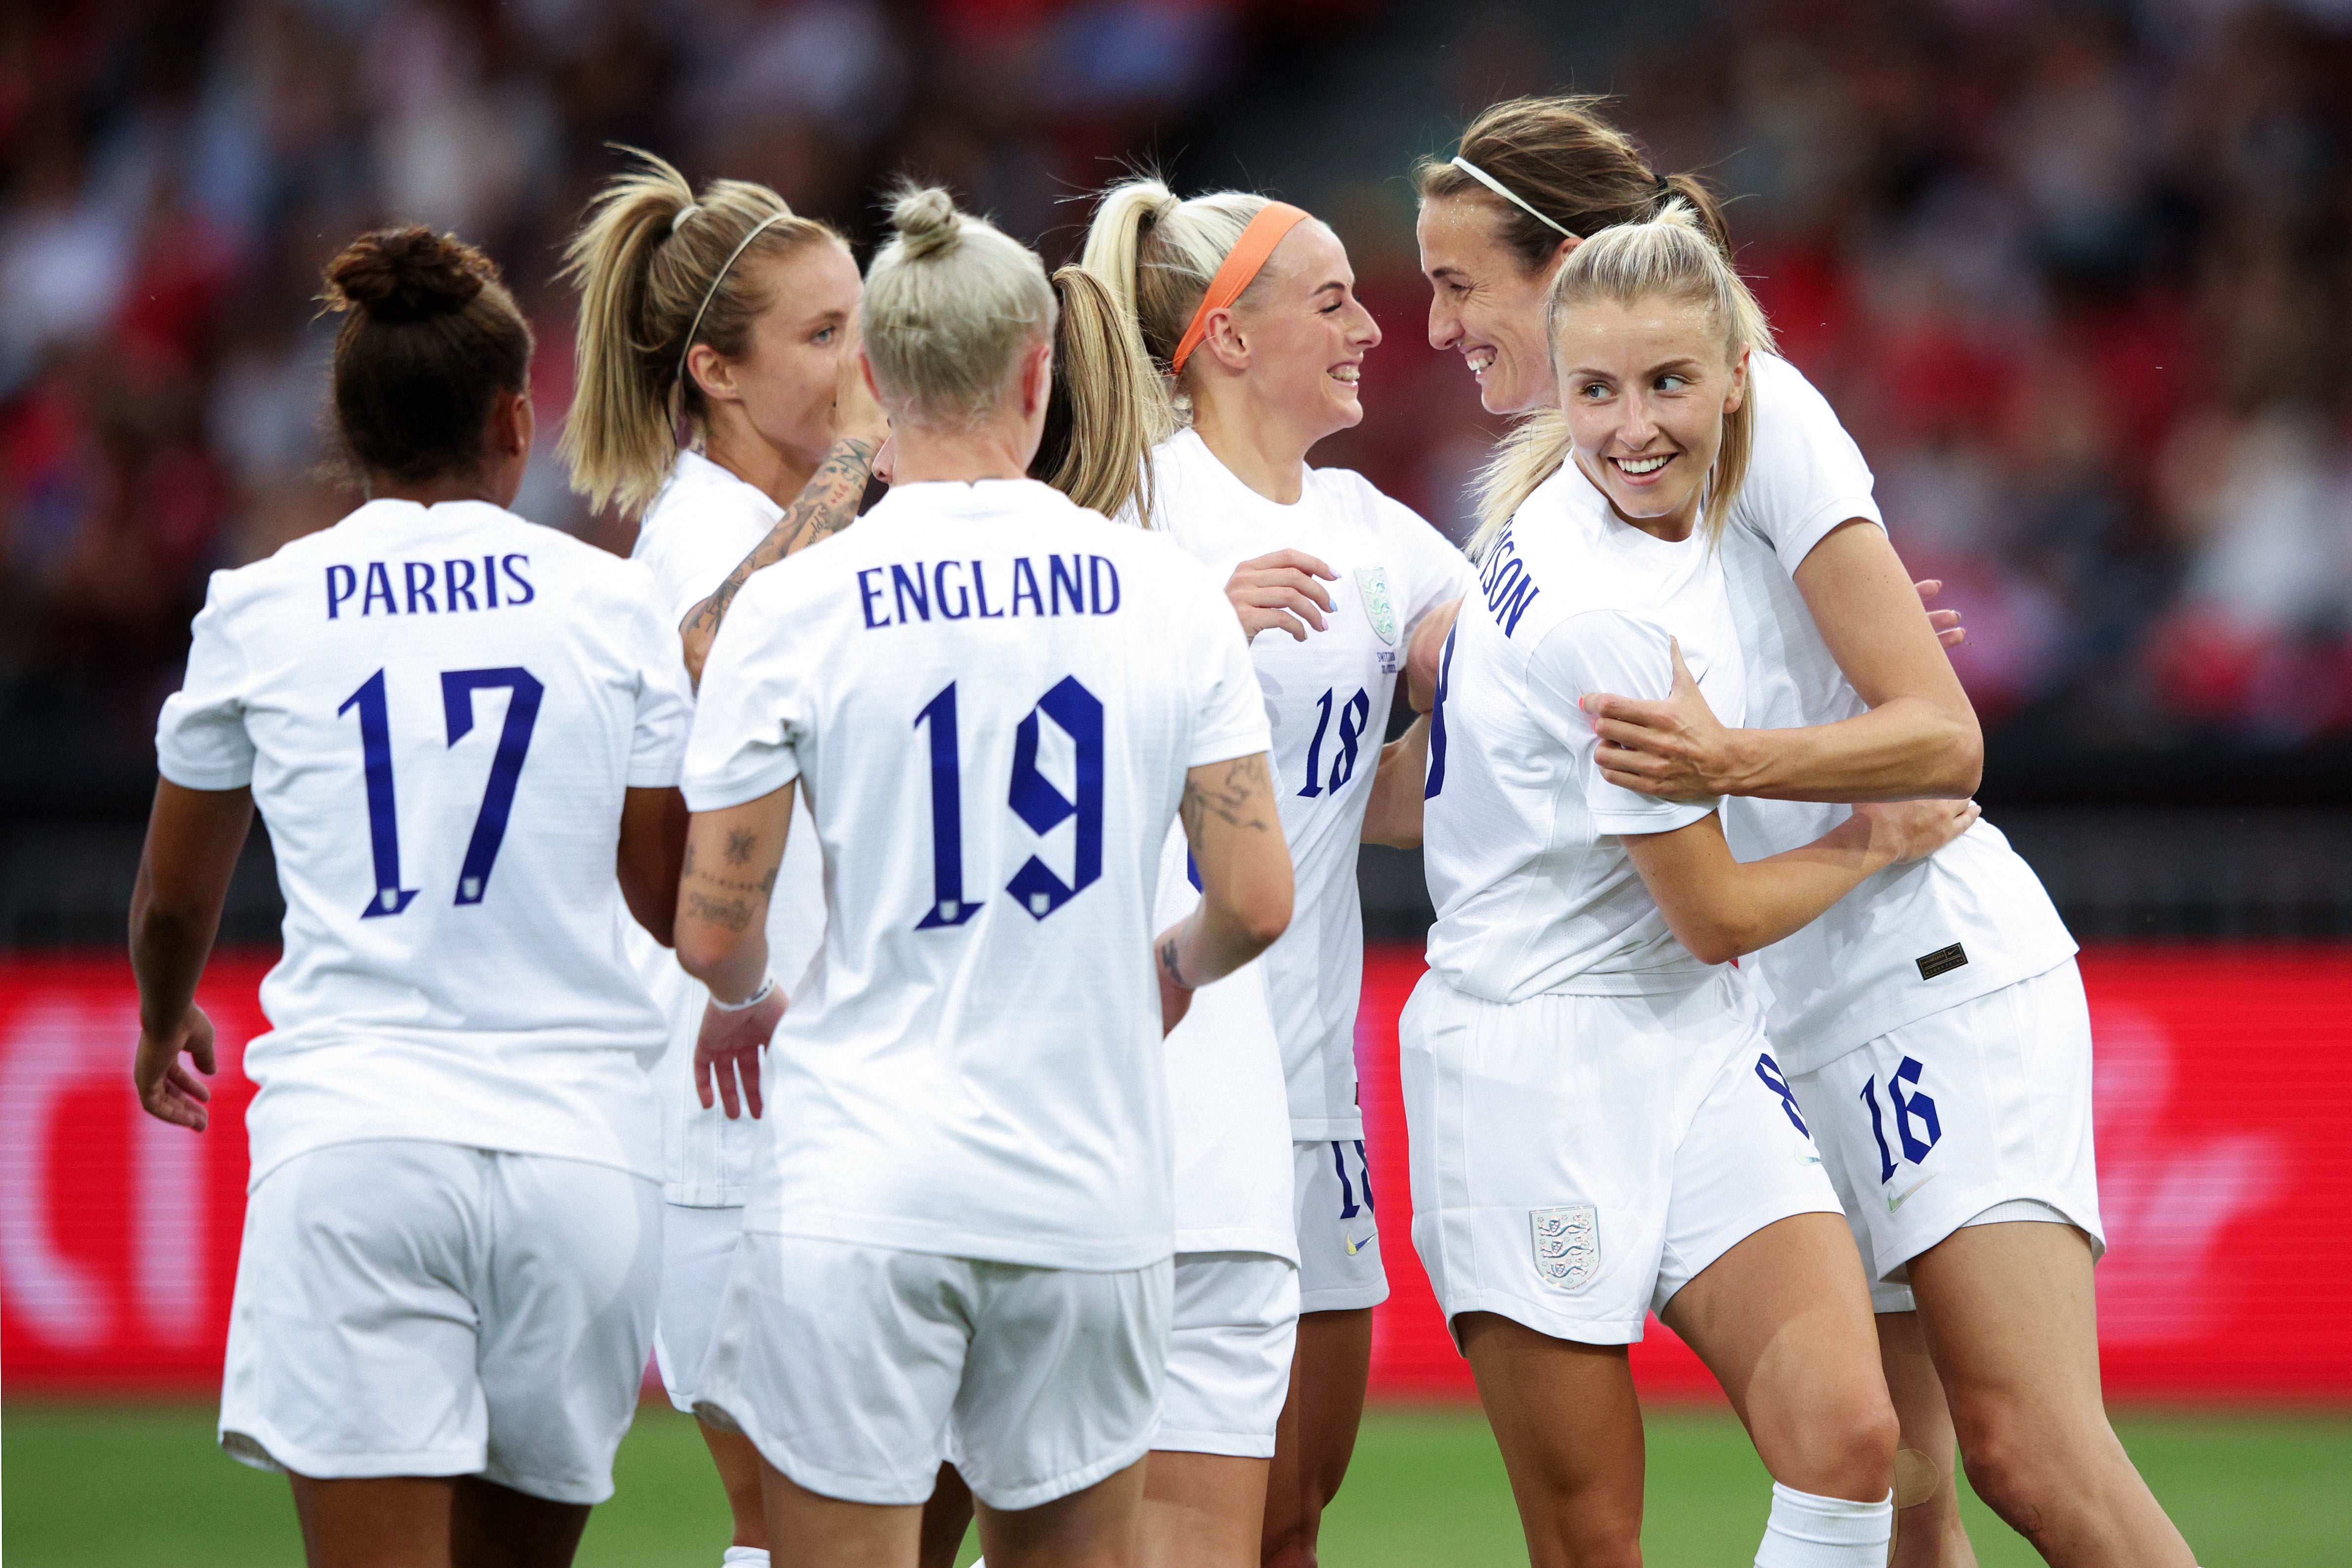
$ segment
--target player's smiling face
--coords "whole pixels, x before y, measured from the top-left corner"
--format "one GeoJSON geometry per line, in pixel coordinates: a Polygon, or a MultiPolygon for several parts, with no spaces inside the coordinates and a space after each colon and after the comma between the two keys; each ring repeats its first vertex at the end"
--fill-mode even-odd
{"type": "Polygon", "coordinates": [[[1484,407],[1495,414],[1520,414],[1552,403],[1555,386],[1543,328],[1549,283],[1566,250],[1556,253],[1545,266],[1530,271],[1502,238],[1504,208],[1496,202],[1464,195],[1423,201],[1416,225],[1422,269],[1433,288],[1428,339],[1434,349],[1460,353],[1477,382],[1484,407]]]}
{"type": "Polygon", "coordinates": [[[1708,474],[1720,449],[1727,416],[1740,405],[1746,392],[1746,355],[1735,365],[1727,355],[1724,329],[1708,305],[1654,296],[1628,303],[1605,299],[1562,306],[1554,321],[1558,384],[1578,465],[1605,494],[1620,516],[1664,537],[1683,538],[1696,523],[1708,474]]]}
{"type": "Polygon", "coordinates": [[[1354,277],[1344,247],[1324,224],[1312,220],[1293,226],[1268,258],[1263,286],[1241,307],[1237,323],[1250,353],[1248,373],[1263,400],[1297,425],[1308,443],[1361,422],[1360,380],[1366,354],[1381,341],[1380,328],[1354,293],[1354,277]]]}
{"type": "Polygon", "coordinates": [[[763,441],[810,468],[821,462],[835,434],[834,406],[838,366],[851,342],[852,327],[862,292],[862,279],[846,247],[829,238],[817,238],[765,262],[753,279],[770,303],[753,323],[750,352],[730,367],[744,414],[763,441]]]}

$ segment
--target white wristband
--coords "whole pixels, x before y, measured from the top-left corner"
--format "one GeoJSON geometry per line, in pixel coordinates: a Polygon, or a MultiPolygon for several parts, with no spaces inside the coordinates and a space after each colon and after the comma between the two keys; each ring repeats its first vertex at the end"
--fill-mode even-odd
{"type": "Polygon", "coordinates": [[[723,1014],[737,1014],[752,1009],[767,999],[776,990],[776,981],[770,974],[751,995],[740,1002],[731,1004],[721,1001],[712,993],[709,1001],[712,1008],[723,1014]]]}

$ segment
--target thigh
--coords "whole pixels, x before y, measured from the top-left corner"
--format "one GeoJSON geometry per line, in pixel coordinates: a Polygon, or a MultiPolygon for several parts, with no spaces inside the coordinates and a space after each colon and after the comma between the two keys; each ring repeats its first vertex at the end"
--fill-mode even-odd
{"type": "Polygon", "coordinates": [[[1101,1273],[988,1263],[971,1265],[978,1277],[970,1352],[953,1405],[950,1441],[957,1466],[978,1503],[1000,1514],[1027,1511],[1076,1494],[1135,1465],[1149,1450],[1159,1428],[1170,1336],[1173,1261],[1165,1259],[1141,1269],[1101,1273]]]}
{"type": "Polygon", "coordinates": [[[615,1168],[548,1156],[504,1153],[494,1156],[493,1236],[483,1289],[480,1368],[490,1428],[484,1479],[533,1498],[558,1503],[592,1504],[610,1497],[612,1458],[633,1417],[649,1351],[659,1275],[663,1208],[656,1182],[615,1168]]]}
{"type": "Polygon", "coordinates": [[[1308,1313],[1371,1308],[1388,1298],[1389,1287],[1382,1262],[1365,1141],[1359,1139],[1294,1142],[1294,1198],[1298,1252],[1300,1311],[1308,1313]]]}
{"type": "Polygon", "coordinates": [[[1985,1400],[2029,1401],[2042,1408],[2046,1419],[2105,1420],[2100,1384],[2092,1246],[2083,1233],[2069,1226],[2029,1222],[1965,1226],[1913,1260],[1910,1272],[1921,1328],[1956,1412],[1985,1400]]]}
{"type": "Polygon", "coordinates": [[[1277,1423],[1288,1391],[1299,1321],[1297,1270],[1286,1258],[1258,1253],[1185,1253],[1175,1259],[1172,1315],[1162,1418],[1153,1449],[1264,1459],[1274,1453],[1277,1423]]]}
{"type": "Polygon", "coordinates": [[[762,1510],[774,1540],[793,1542],[793,1561],[839,1568],[900,1568],[916,1560],[920,1540],[923,1510],[919,1504],[877,1504],[841,1499],[807,1489],[772,1465],[762,1461],[762,1510]]]}
{"type": "Polygon", "coordinates": [[[478,1278],[489,1232],[483,1189],[488,1155],[454,1144],[382,1141],[327,1147],[288,1161],[266,1176],[248,1202],[226,1359],[220,1426],[223,1447],[245,1462],[321,1479],[463,1475],[485,1463],[488,1422],[478,1363],[478,1278]]]}
{"type": "Polygon", "coordinates": [[[1542,1568],[1584,1561],[1620,1561],[1638,1546],[1644,1468],[1642,1420],[1623,1345],[1589,1345],[1555,1338],[1492,1313],[1468,1314],[1458,1329],[1507,1468],[1533,1563],[1542,1568]]]}
{"type": "Polygon", "coordinates": [[[690,1414],[694,1406],[693,1384],[709,1344],[741,1231],[741,1207],[697,1207],[666,1203],[664,1209],[661,1274],[655,1330],[655,1358],[664,1386],[675,1408],[690,1414]]]}
{"type": "MultiPolygon", "coordinates": [[[[698,1389],[697,1415],[711,1426],[751,1438],[765,1463],[802,1490],[838,1501],[881,1506],[919,1506],[934,1489],[980,1310],[977,1265],[965,1260],[752,1230],[742,1237],[698,1389]]],[[[767,1524],[772,1539],[792,1540],[771,1512],[767,1524]]]]}
{"type": "Polygon", "coordinates": [[[1261,1532],[1267,1489],[1268,1459],[1156,1448],[1147,1460],[1139,1561],[1147,1568],[1257,1568],[1261,1553],[1261,1532]]]}
{"type": "Polygon", "coordinates": [[[452,1517],[457,1478],[314,1479],[297,1474],[289,1477],[308,1568],[442,1568],[452,1562],[452,1517]]]}
{"type": "Polygon", "coordinates": [[[1136,1560],[1147,1467],[1139,1458],[1076,1491],[1024,1510],[1001,1510],[980,1501],[976,1512],[983,1554],[999,1568],[1121,1568],[1136,1560]]]}

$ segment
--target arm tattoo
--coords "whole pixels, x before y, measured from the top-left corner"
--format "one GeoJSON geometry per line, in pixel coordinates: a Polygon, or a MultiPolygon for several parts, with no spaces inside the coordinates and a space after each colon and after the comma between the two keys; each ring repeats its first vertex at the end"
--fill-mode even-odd
{"type": "Polygon", "coordinates": [[[694,609],[682,628],[688,634],[713,635],[749,576],[814,542],[841,531],[855,521],[869,479],[877,445],[863,438],[839,438],[795,500],[757,546],[727,576],[710,596],[694,609]]]}
{"type": "Polygon", "coordinates": [[[1195,989],[1181,973],[1178,958],[1178,942],[1171,935],[1161,945],[1159,955],[1160,963],[1172,983],[1181,989],[1195,989]]]}
{"type": "Polygon", "coordinates": [[[1196,837],[1212,811],[1229,826],[1267,832],[1271,826],[1262,816],[1243,814],[1255,807],[1261,796],[1271,793],[1264,753],[1233,760],[1222,782],[1213,790],[1204,790],[1188,777],[1179,813],[1189,837],[1196,837]]]}
{"type": "Polygon", "coordinates": [[[738,898],[724,902],[712,899],[698,891],[689,890],[688,894],[688,910],[697,918],[739,933],[749,928],[751,917],[750,906],[744,900],[738,898]]]}
{"type": "Polygon", "coordinates": [[[723,856],[730,865],[741,866],[750,863],[757,840],[757,834],[748,829],[730,829],[728,833],[723,856]]]}

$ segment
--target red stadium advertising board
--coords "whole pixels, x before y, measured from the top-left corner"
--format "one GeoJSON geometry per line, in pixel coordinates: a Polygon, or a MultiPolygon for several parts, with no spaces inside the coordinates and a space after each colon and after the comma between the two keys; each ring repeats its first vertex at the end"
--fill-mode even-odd
{"type": "MultiPolygon", "coordinates": [[[[2352,1258],[2344,1243],[2352,1205],[2352,948],[2112,948],[2084,959],[2097,1041],[2099,1173],[2111,1250],[2098,1273],[2109,1392],[2126,1398],[2352,1400],[2352,1258]]],[[[267,1026],[254,995],[267,956],[217,958],[200,998],[218,1026],[221,1052],[212,1131],[196,1138],[141,1116],[127,1087],[136,1004],[120,957],[0,959],[0,1098],[10,1121],[0,1148],[0,1366],[10,1392],[199,1392],[215,1384],[235,1268],[247,1168],[241,1113],[253,1090],[239,1070],[243,1044],[267,1026]]],[[[1395,1019],[1422,967],[1412,949],[1387,948],[1370,954],[1359,1038],[1374,1177],[1394,1295],[1377,1319],[1375,1392],[1402,1396],[1467,1396],[1472,1390],[1412,1253],[1404,1134],[1395,1074],[1395,1019]]],[[[1712,1385],[1689,1352],[1654,1323],[1634,1363],[1646,1387],[1658,1394],[1703,1393],[1712,1385]]]]}

